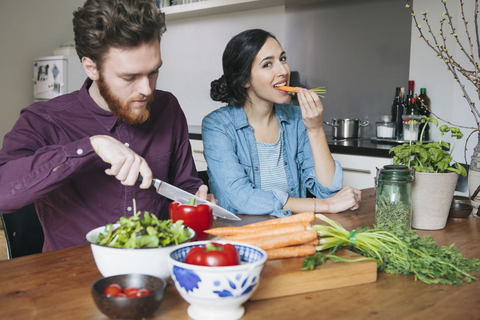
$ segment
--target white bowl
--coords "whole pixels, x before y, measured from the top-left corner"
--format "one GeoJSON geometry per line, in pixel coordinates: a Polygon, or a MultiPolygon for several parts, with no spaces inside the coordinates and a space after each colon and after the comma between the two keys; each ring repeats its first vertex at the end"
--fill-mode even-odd
{"type": "MultiPolygon", "coordinates": [[[[105,232],[105,226],[91,230],[86,236],[86,240],[90,243],[95,262],[101,274],[105,277],[133,273],[151,275],[161,278],[167,282],[170,278],[170,274],[168,269],[167,260],[170,253],[179,246],[171,245],[165,247],[151,248],[115,248],[96,244],[99,234],[105,232]]],[[[190,227],[189,229],[191,236],[188,242],[194,237],[195,233],[190,227]]],[[[120,226],[117,223],[114,227],[120,226]]]]}
{"type": "Polygon", "coordinates": [[[193,320],[229,320],[240,319],[244,313],[243,305],[251,296],[258,286],[261,274],[267,259],[267,255],[265,251],[257,247],[242,243],[234,242],[214,241],[220,243],[229,243],[234,244],[240,255],[242,264],[237,266],[214,267],[201,266],[183,263],[185,257],[191,248],[203,245],[212,241],[200,241],[180,245],[171,252],[168,258],[170,274],[180,295],[189,303],[188,314],[193,320]]]}

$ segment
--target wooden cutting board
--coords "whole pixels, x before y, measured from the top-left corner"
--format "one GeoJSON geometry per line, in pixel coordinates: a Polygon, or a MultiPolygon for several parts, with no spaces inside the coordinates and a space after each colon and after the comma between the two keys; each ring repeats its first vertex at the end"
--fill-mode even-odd
{"type": "MultiPolygon", "coordinates": [[[[303,264],[303,258],[292,258],[290,259],[284,259],[267,261],[260,280],[259,286],[250,299],[253,300],[260,300],[288,296],[317,291],[344,287],[375,282],[377,279],[377,265],[376,261],[346,262],[334,262],[327,260],[325,264],[309,271],[301,271],[303,264]]],[[[335,254],[347,259],[354,259],[363,257],[355,253],[346,249],[341,249],[335,254]]]]}

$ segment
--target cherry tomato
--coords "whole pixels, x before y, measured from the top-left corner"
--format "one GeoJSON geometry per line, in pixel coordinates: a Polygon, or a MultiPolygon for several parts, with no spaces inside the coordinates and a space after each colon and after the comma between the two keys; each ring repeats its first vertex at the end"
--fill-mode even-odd
{"type": "Polygon", "coordinates": [[[240,260],[238,252],[234,245],[228,244],[221,244],[212,242],[200,247],[195,247],[191,249],[188,253],[185,258],[185,263],[204,266],[231,266],[240,264],[240,260]]]}
{"type": "Polygon", "coordinates": [[[139,291],[138,289],[137,295],[138,297],[147,296],[151,294],[149,290],[145,289],[140,289],[139,291]]]}
{"type": "Polygon", "coordinates": [[[123,290],[120,285],[116,284],[112,284],[107,287],[104,291],[104,295],[108,297],[124,297],[133,298],[138,297],[147,296],[151,294],[150,291],[144,288],[139,289],[135,287],[127,287],[123,290]]]}
{"type": "Polygon", "coordinates": [[[127,287],[124,289],[124,293],[128,296],[126,297],[135,297],[138,295],[136,295],[139,290],[138,288],[134,287],[127,287]]]}
{"type": "Polygon", "coordinates": [[[103,294],[108,297],[114,297],[118,296],[119,293],[123,293],[123,291],[120,285],[116,284],[111,284],[105,289],[103,294]]]}

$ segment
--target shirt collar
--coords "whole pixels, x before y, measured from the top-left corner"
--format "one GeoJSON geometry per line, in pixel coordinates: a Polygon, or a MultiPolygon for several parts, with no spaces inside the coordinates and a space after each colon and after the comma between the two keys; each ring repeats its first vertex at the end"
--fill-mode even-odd
{"type": "MultiPolygon", "coordinates": [[[[279,122],[280,123],[284,122],[289,123],[290,121],[290,119],[288,115],[286,114],[284,109],[279,107],[280,106],[284,106],[282,105],[274,104],[275,112],[277,118],[279,122]]],[[[293,108],[293,106],[289,106],[292,108],[293,108]]]]}
{"type": "MultiPolygon", "coordinates": [[[[233,107],[233,113],[234,117],[233,118],[235,122],[235,129],[238,130],[246,127],[250,125],[247,120],[247,117],[244,108],[238,107],[233,107]]],[[[280,123],[284,122],[289,123],[289,119],[287,114],[284,112],[282,108],[278,108],[279,105],[275,104],[274,105],[275,114],[279,122],[280,123]]]]}
{"type": "Polygon", "coordinates": [[[88,92],[88,88],[89,89],[93,82],[91,79],[87,78],[84,84],[80,90],[80,99],[83,103],[81,105],[85,107],[90,114],[110,132],[120,120],[113,115],[110,111],[105,110],[98,105],[91,97],[88,92]]]}
{"type": "Polygon", "coordinates": [[[234,107],[232,108],[234,123],[235,129],[238,130],[246,127],[249,126],[249,123],[248,123],[246,114],[243,107],[234,107]]]}

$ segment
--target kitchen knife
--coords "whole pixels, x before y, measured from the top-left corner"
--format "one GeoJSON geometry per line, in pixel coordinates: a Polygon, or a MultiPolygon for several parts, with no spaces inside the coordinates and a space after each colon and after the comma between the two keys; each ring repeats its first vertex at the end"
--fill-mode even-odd
{"type": "MultiPolygon", "coordinates": [[[[152,183],[155,188],[158,194],[162,195],[167,198],[173,200],[178,201],[184,204],[188,204],[191,197],[195,198],[197,204],[205,204],[209,205],[212,209],[213,215],[222,218],[232,220],[236,220],[240,221],[241,219],[232,213],[225,209],[215,204],[203,199],[183,190],[154,177],[152,183]]],[[[139,174],[138,181],[142,181],[143,177],[139,174]]]]}

